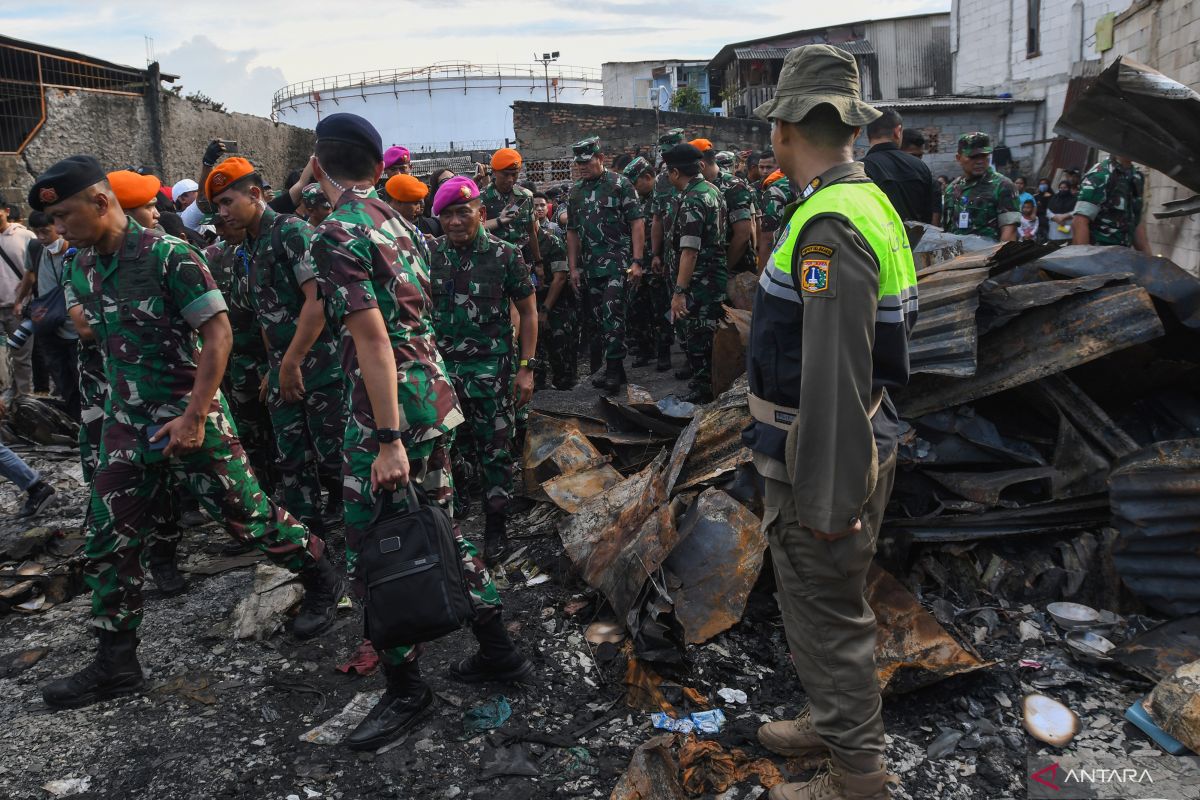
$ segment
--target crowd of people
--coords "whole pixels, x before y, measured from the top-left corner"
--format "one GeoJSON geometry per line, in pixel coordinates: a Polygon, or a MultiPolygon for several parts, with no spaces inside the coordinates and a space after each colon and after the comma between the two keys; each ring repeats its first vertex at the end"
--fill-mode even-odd
{"type": "MultiPolygon", "coordinates": [[[[481,551],[454,526],[480,649],[450,670],[466,682],[526,680],[534,666],[509,638],[491,569],[507,555],[518,428],[535,390],[576,386],[582,351],[593,386],[611,394],[626,384],[625,361],[670,372],[677,343],[691,402],[712,401],[712,341],[734,278],[750,272],[758,286],[747,361],[753,422],[744,436],[763,481],[769,534],[790,647],[812,705],[800,718],[763,727],[763,744],[786,755],[829,750],[836,766],[821,783],[864,797],[884,796],[883,732],[872,662],[874,627],[861,592],[895,468],[896,411],[886,391],[908,382],[907,340],[917,314],[916,278],[902,222],[912,220],[997,240],[1070,237],[1074,242],[1144,246],[1141,173],[1116,155],[1054,193],[1043,179],[1031,195],[990,166],[991,138],[977,131],[957,140],[962,176],[935,183],[898,114],[862,102],[854,59],[828,46],[805,46],[789,54],[775,97],[755,112],[773,123],[770,150],[722,150],[677,128],[632,151],[608,152],[598,136],[572,145],[575,178],[564,192],[521,183],[522,154],[504,147],[468,176],[442,169],[420,180],[405,147],[387,147],[369,121],[352,114],[330,114],[317,125],[313,156],[276,191],[231,141],[214,140],[200,157],[196,175],[167,186],[143,169],[104,170],[92,155],[71,156],[43,171],[29,192],[29,230],[13,222],[0,206],[0,325],[9,336],[13,391],[31,392],[34,342],[67,412],[80,421],[80,453],[90,490],[86,573],[99,645],[92,663],[43,687],[51,707],[76,707],[141,689],[137,631],[144,614],[143,567],[164,596],[187,591],[175,559],[187,512],[201,510],[233,535],[230,553],[255,549],[299,576],[306,592],[292,633],[310,639],[329,629],[345,591],[365,592],[355,566],[375,518],[408,509],[407,484],[461,518],[476,492],[485,520],[481,551]],[[346,570],[335,567],[328,550],[344,524],[346,570]],[[864,129],[872,146],[861,163],[853,159],[854,141],[864,129]]],[[[403,732],[433,700],[419,667],[420,646],[379,648],[388,690],[346,742],[356,749],[375,749],[403,732]]],[[[30,495],[24,512],[35,513],[49,498],[45,482],[5,448],[0,470],[30,495]]],[[[842,797],[790,784],[771,797],[842,797]]]]}

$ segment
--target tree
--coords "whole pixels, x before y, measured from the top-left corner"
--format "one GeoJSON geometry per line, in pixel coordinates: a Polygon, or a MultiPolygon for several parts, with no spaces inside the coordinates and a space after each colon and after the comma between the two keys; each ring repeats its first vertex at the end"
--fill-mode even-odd
{"type": "Polygon", "coordinates": [[[695,88],[688,86],[682,86],[677,89],[672,96],[670,106],[673,111],[688,113],[701,114],[707,113],[701,95],[695,88]]]}

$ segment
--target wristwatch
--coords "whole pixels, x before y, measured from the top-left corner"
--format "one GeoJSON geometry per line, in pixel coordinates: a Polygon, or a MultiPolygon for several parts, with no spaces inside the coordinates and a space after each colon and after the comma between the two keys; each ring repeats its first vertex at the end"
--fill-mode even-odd
{"type": "Polygon", "coordinates": [[[687,294],[690,288],[677,285],[673,286],[673,294],[680,295],[687,294]]]}
{"type": "Polygon", "coordinates": [[[520,359],[518,363],[519,368],[526,368],[531,370],[535,370],[542,365],[537,358],[530,358],[528,359],[520,359]]]}
{"type": "Polygon", "coordinates": [[[380,443],[389,443],[400,440],[402,435],[401,431],[397,429],[383,428],[377,428],[374,433],[375,439],[380,443]]]}

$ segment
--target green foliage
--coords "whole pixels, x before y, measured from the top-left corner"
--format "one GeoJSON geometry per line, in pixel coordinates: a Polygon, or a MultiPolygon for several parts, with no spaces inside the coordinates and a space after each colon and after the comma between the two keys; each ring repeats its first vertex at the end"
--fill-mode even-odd
{"type": "Polygon", "coordinates": [[[682,86],[676,90],[672,96],[670,103],[671,110],[679,112],[699,114],[707,113],[701,95],[695,88],[688,86],[682,86]]]}

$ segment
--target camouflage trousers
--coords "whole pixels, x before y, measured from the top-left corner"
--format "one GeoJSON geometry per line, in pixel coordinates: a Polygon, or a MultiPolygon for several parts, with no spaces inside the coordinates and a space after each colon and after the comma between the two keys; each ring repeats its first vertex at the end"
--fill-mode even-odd
{"type": "Polygon", "coordinates": [[[104,432],[105,453],[92,483],[89,532],[85,550],[84,581],[92,591],[92,611],[95,626],[113,630],[136,630],[143,617],[142,587],[147,559],[145,544],[154,533],[153,509],[164,504],[172,478],[193,494],[210,517],[223,521],[230,534],[264,552],[272,562],[296,572],[317,563],[325,546],[318,537],[310,537],[302,524],[266,497],[250,469],[246,455],[224,413],[212,413],[205,419],[203,447],[187,456],[169,458],[136,445],[140,432],[134,426],[107,421],[104,432]]]}
{"type": "Polygon", "coordinates": [[[311,528],[320,523],[322,487],[332,488],[340,485],[342,470],[342,444],[345,430],[344,411],[345,406],[344,383],[338,380],[317,388],[307,387],[302,402],[288,403],[281,398],[278,385],[278,371],[272,369],[267,402],[275,443],[276,468],[279,476],[280,501],[289,512],[311,528]]]}
{"type": "Polygon", "coordinates": [[[260,485],[271,496],[277,483],[277,473],[275,463],[274,439],[268,406],[260,399],[261,365],[257,360],[234,353],[231,359],[222,388],[230,407],[234,426],[260,485]]]}
{"type": "Polygon", "coordinates": [[[591,312],[591,336],[603,336],[604,356],[608,360],[623,360],[627,352],[626,345],[626,287],[624,274],[608,275],[587,274],[586,278],[591,312]]]}
{"type": "MultiPolygon", "coordinates": [[[[375,501],[371,489],[370,471],[379,448],[372,431],[352,419],[346,428],[343,496],[346,527],[347,571],[352,577],[355,594],[360,600],[365,594],[365,588],[354,569],[375,510],[375,501]]],[[[450,463],[450,451],[455,436],[453,432],[406,446],[410,469],[410,479],[416,482],[431,500],[449,510],[452,502],[453,486],[450,463]]],[[[498,591],[475,546],[463,536],[454,522],[455,536],[463,563],[464,577],[476,606],[476,621],[483,622],[502,607],[498,591]]],[[[381,660],[390,665],[416,660],[421,647],[406,645],[380,651],[381,660]]],[[[407,511],[407,496],[402,490],[389,494],[381,509],[384,514],[407,511]]],[[[369,629],[364,636],[371,638],[369,629]]]]}
{"type": "Polygon", "coordinates": [[[458,439],[458,457],[477,466],[484,498],[485,513],[507,513],[513,491],[515,467],[514,454],[515,412],[513,398],[513,376],[511,356],[505,356],[495,360],[462,362],[446,361],[447,371],[454,386],[466,421],[459,431],[466,435],[458,439]]]}
{"type": "Polygon", "coordinates": [[[628,323],[627,335],[631,346],[645,356],[654,357],[660,345],[670,345],[673,340],[671,325],[666,316],[670,308],[671,294],[671,283],[663,276],[646,274],[636,289],[631,289],[627,311],[628,323]]]}
{"type": "MultiPolygon", "coordinates": [[[[579,306],[573,297],[566,301],[561,294],[554,307],[548,312],[546,325],[539,330],[537,356],[540,363],[536,376],[539,387],[548,384],[557,389],[568,389],[576,384],[578,372],[579,306]]],[[[571,291],[569,287],[563,293],[571,291]]]]}
{"type": "Polygon", "coordinates": [[[712,351],[713,339],[719,322],[723,317],[722,303],[726,297],[722,294],[710,295],[697,291],[692,294],[695,304],[689,316],[675,321],[675,328],[683,351],[694,376],[689,382],[690,388],[712,392],[712,351]]]}

